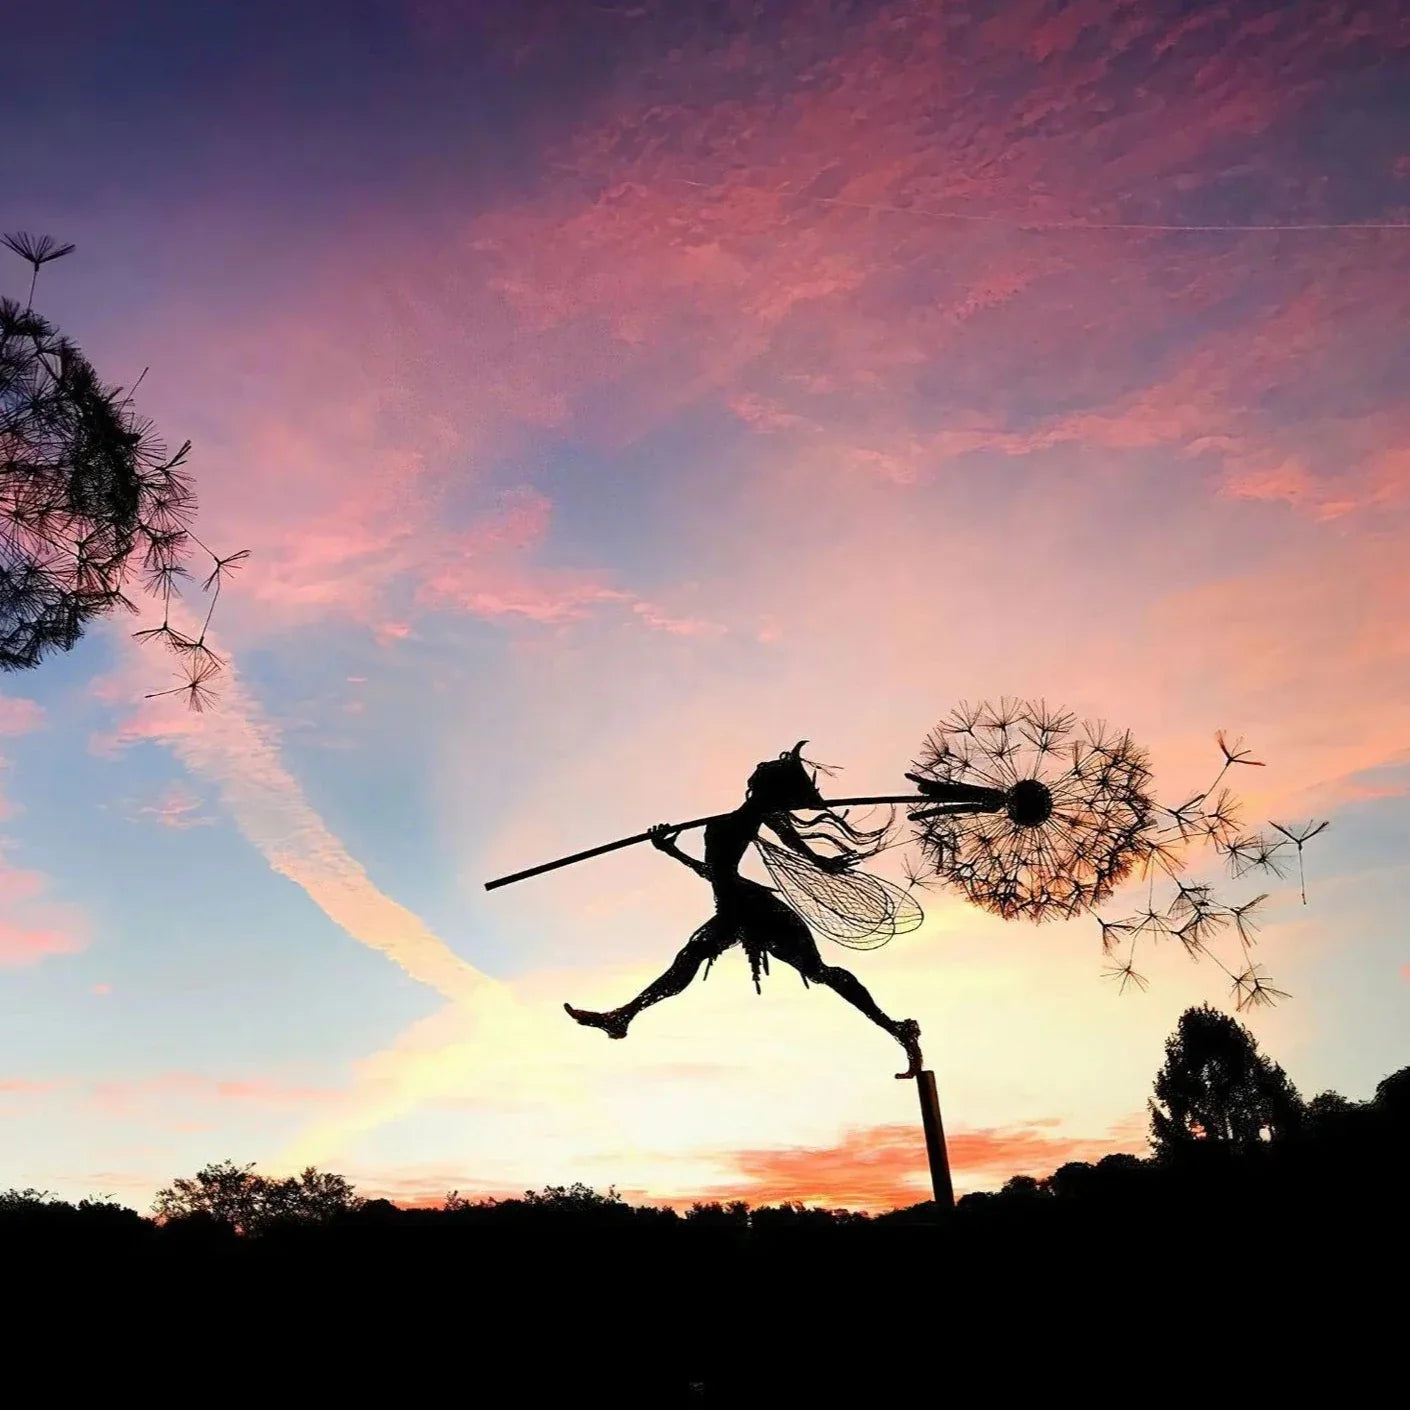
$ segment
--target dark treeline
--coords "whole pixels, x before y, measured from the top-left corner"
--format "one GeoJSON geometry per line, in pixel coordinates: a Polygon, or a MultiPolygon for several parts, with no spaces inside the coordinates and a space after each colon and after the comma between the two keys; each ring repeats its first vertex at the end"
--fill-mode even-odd
{"type": "Polygon", "coordinates": [[[967,1195],[946,1219],[927,1203],[875,1216],[787,1205],[697,1204],[683,1214],[571,1185],[499,1201],[448,1197],[440,1209],[408,1209],[360,1196],[343,1177],[316,1171],[275,1179],[227,1161],[162,1190],[150,1219],[106,1200],[69,1204],[31,1190],[0,1194],[0,1250],[12,1289],[48,1274],[103,1301],[105,1320],[148,1308],[181,1348],[202,1357],[306,1358],[339,1348],[325,1374],[372,1374],[372,1366],[436,1365],[489,1403],[750,1404],[842,1404],[879,1395],[1015,1384],[1078,1356],[1086,1383],[1103,1367],[1111,1389],[1210,1377],[1232,1399],[1238,1376],[1296,1389],[1320,1373],[1344,1376],[1382,1336],[1376,1320],[1401,1300],[1409,1231],[1404,1181],[1410,1147],[1410,1067],[1388,1077],[1365,1103],[1327,1092],[1307,1102],[1236,1021],[1207,1008],[1188,1011],[1170,1040],[1151,1103],[1152,1155],[1067,1164],[1044,1179],[1015,1176],[999,1192],[967,1195]]]}

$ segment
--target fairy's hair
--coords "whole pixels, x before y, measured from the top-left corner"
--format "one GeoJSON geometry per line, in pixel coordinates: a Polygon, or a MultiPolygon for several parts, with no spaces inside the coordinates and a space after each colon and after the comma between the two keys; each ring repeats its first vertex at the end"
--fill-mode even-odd
{"type": "Polygon", "coordinates": [[[790,798],[789,804],[773,811],[776,816],[792,816],[804,841],[825,842],[832,851],[857,863],[880,850],[891,827],[891,821],[876,829],[857,828],[842,815],[826,806],[817,782],[818,773],[830,774],[832,769],[803,757],[801,751],[807,740],[801,740],[790,750],[781,752],[777,759],[759,764],[750,779],[751,790],[776,789],[790,798]]]}

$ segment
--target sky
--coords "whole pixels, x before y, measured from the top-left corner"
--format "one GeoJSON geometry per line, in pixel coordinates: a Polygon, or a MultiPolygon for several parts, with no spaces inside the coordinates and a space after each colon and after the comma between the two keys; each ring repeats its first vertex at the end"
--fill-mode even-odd
{"type": "MultiPolygon", "coordinates": [[[[0,681],[0,1183],[147,1204],[162,1183],[224,1157],[278,1171],[315,1163],[404,1202],[583,1182],[651,1201],[792,1199],[879,1210],[927,1196],[915,1093],[886,1034],[779,966],[756,997],[739,951],[616,1043],[570,1022],[560,1007],[620,1004],[660,969],[710,909],[700,879],[639,847],[487,894],[486,879],[646,827],[734,806],[755,763],[805,738],[849,793],[896,790],[928,730],[961,699],[1039,697],[1134,733],[1166,799],[1195,790],[1218,768],[1217,729],[1244,736],[1266,767],[1237,775],[1249,820],[1332,820],[1308,851],[1308,903],[1277,882],[1256,956],[1291,998],[1246,1020],[1302,1090],[1362,1097],[1410,1058],[1410,570],[1410,13],[1403,4],[1079,0],[528,3],[53,3],[7,16],[0,224],[77,244],[42,273],[34,303],[122,385],[172,444],[191,439],[205,543],[252,550],[213,623],[229,666],[213,713],[143,696],[168,684],[170,660],[105,623],[69,654],[0,681]]],[[[925,1035],[962,1191],[1145,1145],[1145,1105],[1166,1036],[1190,1003],[1231,1003],[1221,971],[1160,949],[1141,993],[1104,979],[1097,922],[1005,923],[939,888],[921,930],[861,956],[823,946],[925,1035]]],[[[0,265],[0,292],[24,297],[27,267],[0,265]]]]}

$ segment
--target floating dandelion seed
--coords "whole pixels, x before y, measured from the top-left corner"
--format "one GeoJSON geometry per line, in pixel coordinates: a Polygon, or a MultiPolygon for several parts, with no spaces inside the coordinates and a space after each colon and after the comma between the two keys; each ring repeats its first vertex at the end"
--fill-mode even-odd
{"type": "Polygon", "coordinates": [[[1235,838],[1219,846],[1225,856],[1231,877],[1241,878],[1254,870],[1261,870],[1281,878],[1286,876],[1286,865],[1283,854],[1288,846],[1287,842],[1273,841],[1261,834],[1253,834],[1235,838]]]}
{"type": "MultiPolygon", "coordinates": [[[[163,603],[163,624],[133,633],[139,641],[156,641],[211,668],[220,662],[205,641],[210,609],[198,637],[185,637],[170,625],[170,601],[190,574],[186,563],[194,542],[215,564],[206,591],[248,555],[243,551],[220,558],[189,531],[196,507],[190,476],[183,467],[190,445],[169,454],[146,422],[130,411],[131,395],[104,385],[80,350],[31,309],[0,298],[0,602],[0,671],[33,668],[50,652],[72,649],[91,621],[116,609],[135,610],[122,589],[136,567],[147,589],[163,603]]],[[[20,232],[0,237],[0,242],[32,267],[30,302],[39,269],[74,249],[51,238],[20,232]]],[[[208,671],[189,696],[194,707],[209,700],[208,671]]]]}
{"type": "Polygon", "coordinates": [[[179,654],[207,662],[218,668],[224,664],[223,659],[206,643],[203,633],[200,638],[192,639],[174,631],[169,635],[169,643],[172,650],[179,654]]]}
{"type": "Polygon", "coordinates": [[[1177,883],[1176,893],[1168,908],[1168,915],[1173,919],[1204,914],[1210,910],[1213,904],[1212,897],[1212,889],[1209,885],[1177,883]]]}
{"type": "Polygon", "coordinates": [[[1230,744],[1227,731],[1221,729],[1215,732],[1215,739],[1225,759],[1224,769],[1221,769],[1221,775],[1229,766],[1238,765],[1265,767],[1265,762],[1251,759],[1252,751],[1244,747],[1244,740],[1241,735],[1230,744]]]}
{"type": "Polygon", "coordinates": [[[1305,874],[1303,856],[1304,844],[1319,834],[1329,826],[1329,822],[1325,820],[1319,823],[1314,820],[1309,821],[1300,828],[1286,827],[1270,820],[1270,826],[1287,838],[1296,848],[1302,903],[1306,905],[1305,874]]]}
{"type": "Polygon", "coordinates": [[[144,698],[151,699],[184,693],[187,698],[188,708],[196,712],[202,712],[216,701],[218,696],[208,683],[220,673],[220,664],[209,659],[197,658],[192,661],[181,685],[162,691],[148,693],[144,698]]]}
{"type": "Polygon", "coordinates": [[[1199,828],[1204,836],[1217,845],[1225,844],[1237,836],[1239,804],[1229,789],[1223,788],[1211,804],[1206,796],[1200,815],[1199,828]]]}
{"type": "Polygon", "coordinates": [[[1263,893],[1240,905],[1229,907],[1226,913],[1232,921],[1243,945],[1248,947],[1255,943],[1256,936],[1262,925],[1262,920],[1257,911],[1268,898],[1268,893],[1263,893]]]}
{"type": "Polygon", "coordinates": [[[1132,923],[1134,935],[1149,935],[1157,940],[1167,938],[1173,934],[1169,920],[1165,914],[1149,904],[1134,917],[1132,923]]]}
{"type": "Polygon", "coordinates": [[[1123,941],[1132,934],[1136,927],[1134,923],[1128,920],[1118,921],[1109,921],[1097,918],[1101,931],[1101,942],[1103,953],[1108,956],[1112,955],[1123,941]]]}
{"type": "Polygon", "coordinates": [[[1264,762],[1251,758],[1251,750],[1245,749],[1242,735],[1230,743],[1227,732],[1219,729],[1215,734],[1215,739],[1225,761],[1209,790],[1216,788],[1231,767],[1238,766],[1265,767],[1264,762]]]}
{"type": "Polygon", "coordinates": [[[1103,970],[1104,977],[1114,980],[1118,987],[1118,993],[1124,994],[1129,987],[1134,986],[1143,992],[1148,988],[1149,980],[1134,969],[1132,961],[1128,958],[1124,963],[1110,965],[1103,970]]]}
{"type": "Polygon", "coordinates": [[[1205,796],[1201,793],[1174,808],[1160,808],[1172,821],[1174,827],[1182,840],[1188,840],[1197,835],[1201,829],[1204,816],[1201,807],[1205,796]]]}
{"type": "Polygon", "coordinates": [[[902,863],[902,873],[905,880],[907,892],[925,888],[932,884],[934,878],[923,870],[919,865],[909,857],[904,857],[902,863]]]}
{"type": "Polygon", "coordinates": [[[1145,754],[1130,738],[1099,723],[1078,725],[1074,715],[1049,709],[1045,704],[1004,699],[993,705],[960,705],[929,737],[911,775],[924,793],[927,783],[999,790],[1006,796],[1002,811],[921,810],[914,813],[920,844],[940,879],[958,887],[972,902],[1003,917],[1038,921],[1073,916],[1107,899],[1131,870],[1151,860],[1149,773],[1145,754]]]}
{"type": "Polygon", "coordinates": [[[1252,867],[1282,879],[1287,876],[1288,864],[1285,854],[1288,843],[1282,842],[1269,842],[1265,840],[1256,853],[1252,867]]]}
{"type": "Polygon", "coordinates": [[[180,634],[165,621],[158,626],[140,630],[132,634],[134,640],[142,642],[158,641],[166,645],[170,645],[173,639],[180,639],[180,634]]]}
{"type": "Polygon", "coordinates": [[[1232,996],[1238,1011],[1261,1006],[1272,1006],[1277,1000],[1290,997],[1289,993],[1269,984],[1266,975],[1259,966],[1251,965],[1233,978],[1232,996]]]}
{"type": "Polygon", "coordinates": [[[1172,927],[1172,932],[1193,959],[1203,953],[1207,953],[1206,943],[1229,922],[1227,916],[1220,912],[1201,910],[1192,914],[1177,927],[1172,927]]]}
{"type": "Polygon", "coordinates": [[[211,555],[214,560],[214,568],[202,585],[203,591],[210,591],[213,586],[217,587],[240,566],[250,555],[250,550],[240,550],[222,558],[211,555]]]}
{"type": "Polygon", "coordinates": [[[0,242],[33,266],[36,270],[45,264],[71,253],[76,247],[71,243],[61,244],[48,235],[35,236],[23,231],[0,236],[0,242]]]}
{"type": "Polygon", "coordinates": [[[1153,877],[1156,872],[1163,873],[1167,878],[1174,879],[1184,867],[1184,858],[1177,839],[1151,834],[1144,839],[1141,867],[1142,877],[1153,877]]]}
{"type": "Polygon", "coordinates": [[[34,291],[39,271],[42,266],[67,255],[77,247],[71,243],[61,244],[48,235],[32,236],[27,232],[22,231],[9,234],[0,235],[0,242],[32,266],[31,282],[26,306],[32,305],[34,291]]]}

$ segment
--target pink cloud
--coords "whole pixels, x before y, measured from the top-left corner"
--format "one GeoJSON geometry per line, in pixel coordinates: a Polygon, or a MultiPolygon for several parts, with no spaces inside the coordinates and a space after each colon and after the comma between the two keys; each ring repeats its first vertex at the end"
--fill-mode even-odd
{"type": "Polygon", "coordinates": [[[47,1093],[54,1090],[59,1084],[52,1081],[35,1081],[17,1078],[0,1078],[0,1094],[13,1095],[35,1095],[47,1093]]]}
{"type": "MultiPolygon", "coordinates": [[[[1332,375],[1348,401],[1365,376],[1364,329],[1406,315],[1407,257],[1383,241],[1368,261],[1310,240],[1283,248],[1271,273],[1264,240],[1190,241],[1093,232],[1037,236],[1012,222],[1177,217],[1180,199],[1214,197],[1245,144],[1315,101],[1328,54],[1353,41],[1332,19],[1284,16],[1250,31],[1230,11],[1171,22],[1104,0],[1074,6],[1022,5],[978,22],[960,47],[939,4],[896,5],[821,30],[807,6],[778,17],[786,43],[718,45],[702,30],[673,45],[670,62],[625,70],[544,164],[554,175],[525,197],[467,211],[460,240],[420,246],[391,212],[369,212],[360,239],[327,249],[302,296],[227,327],[178,329],[193,353],[172,398],[206,407],[210,388],[252,382],[239,398],[207,408],[226,443],[203,467],[204,510],[219,538],[254,546],[259,565],[228,605],[235,638],[339,618],[366,625],[383,645],[413,630],[415,611],[459,611],[515,627],[561,627],[607,614],[675,636],[717,636],[727,619],[711,605],[678,603],[668,589],[639,590],[608,566],[559,564],[544,534],[552,506],[528,488],[494,506],[490,490],[545,426],[597,448],[625,447],[698,404],[725,405],[808,467],[811,484],[842,474],[909,486],[973,455],[1028,456],[1064,448],[1175,452],[1193,478],[1219,463],[1229,494],[1294,504],[1324,518],[1367,502],[1364,469],[1408,419],[1396,411],[1373,433],[1364,414],[1340,418],[1334,443],[1311,448],[1261,403],[1332,375]],[[1129,101],[1130,74],[1141,74],[1142,102],[1129,101]]],[[[1374,16],[1368,32],[1390,49],[1405,45],[1404,32],[1374,16]]],[[[550,42],[535,30],[510,43],[507,55],[550,42]]],[[[1272,183],[1263,198],[1292,201],[1272,183]]]]}
{"type": "Polygon", "coordinates": [[[382,621],[374,624],[373,629],[374,640],[381,646],[389,646],[395,642],[407,639],[413,634],[413,629],[409,623],[397,621],[382,621]]]}
{"type": "Polygon", "coordinates": [[[126,1116],[148,1107],[158,1107],[167,1111],[173,1104],[192,1105],[230,1103],[268,1110],[306,1110],[333,1099],[338,1095],[335,1090],[303,1085],[292,1085],[268,1078],[220,1079],[200,1074],[177,1071],[135,1080],[104,1080],[90,1084],[89,1095],[94,1106],[108,1115],[126,1116]]]}
{"type": "Polygon", "coordinates": [[[41,727],[44,719],[43,709],[38,703],[30,699],[8,696],[0,696],[0,735],[16,735],[31,732],[41,727]]]}
{"type": "Polygon", "coordinates": [[[142,805],[134,815],[138,818],[147,818],[168,829],[181,830],[212,825],[215,819],[201,811],[204,805],[200,797],[180,782],[172,782],[154,802],[142,805]]]}
{"type": "MultiPolygon", "coordinates": [[[[484,343],[512,335],[492,309],[440,309],[441,295],[408,289],[417,319],[388,323],[379,304],[393,285],[414,278],[400,268],[354,268],[332,255],[324,270],[325,289],[306,309],[261,310],[248,328],[226,327],[214,343],[196,329],[173,330],[214,364],[195,370],[184,400],[202,405],[208,389],[228,382],[248,340],[267,362],[270,347],[280,349],[254,415],[247,406],[209,405],[209,417],[239,416],[222,438],[236,449],[209,455],[202,471],[203,522],[217,539],[251,548],[258,572],[247,572],[222,606],[223,630],[234,640],[329,621],[364,625],[383,646],[413,634],[415,611],[455,611],[512,624],[560,625],[613,609],[630,612],[642,599],[604,569],[560,569],[541,561],[552,504],[533,489],[494,492],[488,472],[523,441],[524,425],[544,419],[521,395],[495,385],[499,376],[520,374],[519,349],[478,346],[466,355],[473,372],[458,373],[452,360],[425,365],[426,347],[466,341],[462,315],[484,343]],[[422,365],[424,381],[388,383],[387,356],[422,365]],[[372,320],[401,351],[365,348],[359,333],[372,320]],[[270,317],[285,325],[282,335],[270,339],[270,317]]],[[[631,618],[649,629],[674,630],[684,615],[666,607],[631,618]]]]}
{"type": "Polygon", "coordinates": [[[0,965],[23,967],[38,963],[49,956],[76,953],[87,944],[87,928],[77,908],[48,898],[49,880],[38,872],[13,866],[0,853],[0,946],[0,965]]]}
{"type": "Polygon", "coordinates": [[[0,917],[0,964],[21,967],[36,964],[48,956],[73,953],[83,948],[84,940],[69,929],[20,924],[0,917]]]}
{"type": "Polygon", "coordinates": [[[308,1086],[291,1086],[264,1079],[248,1079],[237,1081],[220,1081],[215,1084],[215,1092],[218,1099],[272,1107],[302,1107],[327,1101],[338,1095],[335,1090],[308,1086]]]}

